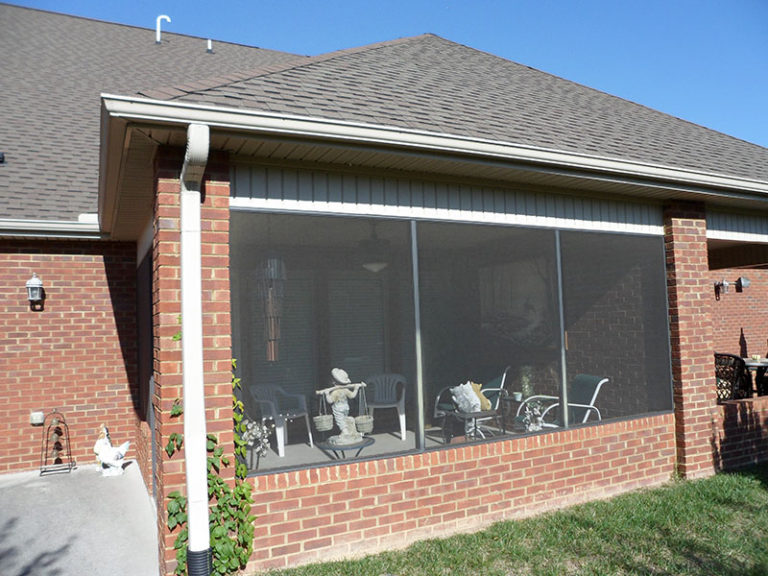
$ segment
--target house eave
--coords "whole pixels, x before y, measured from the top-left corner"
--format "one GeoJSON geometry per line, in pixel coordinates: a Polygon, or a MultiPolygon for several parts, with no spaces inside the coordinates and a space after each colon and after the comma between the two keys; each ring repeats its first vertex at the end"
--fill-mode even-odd
{"type": "MultiPolygon", "coordinates": [[[[625,189],[625,193],[666,198],[683,198],[754,206],[768,201],[768,182],[729,175],[703,172],[682,168],[540,148],[511,143],[447,134],[303,116],[141,98],[102,94],[103,112],[106,123],[102,133],[115,138],[120,126],[136,123],[174,128],[196,123],[206,124],[214,131],[254,138],[283,138],[296,142],[304,141],[379,151],[389,154],[397,153],[437,157],[444,161],[475,165],[480,169],[483,165],[508,166],[511,179],[516,174],[547,172],[553,179],[560,178],[566,187],[569,180],[600,183],[611,182],[625,189]]],[[[121,143],[113,142],[108,150],[116,152],[121,143]]],[[[109,197],[108,190],[101,190],[100,197],[109,197]]],[[[108,185],[112,183],[102,174],[103,182],[108,185]]],[[[108,149],[102,141],[102,151],[108,149]]],[[[106,202],[105,207],[115,206],[106,202]]]]}
{"type": "Polygon", "coordinates": [[[104,239],[97,222],[65,221],[16,219],[0,219],[0,238],[16,238],[21,239],[25,238],[36,239],[48,238],[63,239],[77,239],[81,240],[104,239]]]}

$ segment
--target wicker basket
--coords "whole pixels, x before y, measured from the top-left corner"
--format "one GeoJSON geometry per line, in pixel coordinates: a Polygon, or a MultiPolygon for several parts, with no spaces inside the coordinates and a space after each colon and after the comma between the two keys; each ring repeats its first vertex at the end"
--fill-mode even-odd
{"type": "Polygon", "coordinates": [[[357,431],[364,434],[373,432],[373,416],[367,415],[362,415],[355,417],[355,423],[357,431]]]}
{"type": "Polygon", "coordinates": [[[322,432],[331,430],[333,427],[333,416],[328,414],[322,414],[313,417],[313,421],[315,426],[317,430],[322,432]]]}

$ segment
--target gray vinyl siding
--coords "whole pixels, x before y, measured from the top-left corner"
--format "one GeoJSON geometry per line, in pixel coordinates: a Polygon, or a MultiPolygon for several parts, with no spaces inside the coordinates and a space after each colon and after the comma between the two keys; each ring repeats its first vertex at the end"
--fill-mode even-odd
{"type": "Polygon", "coordinates": [[[432,220],[447,220],[583,230],[596,230],[661,235],[664,231],[661,205],[621,199],[596,198],[528,190],[370,175],[250,165],[234,165],[232,176],[231,206],[235,209],[247,209],[359,215],[432,220]]]}
{"type": "Polygon", "coordinates": [[[751,242],[768,243],[768,218],[762,215],[758,216],[754,215],[708,209],[706,218],[707,228],[707,237],[711,239],[729,240],[751,242]]]}

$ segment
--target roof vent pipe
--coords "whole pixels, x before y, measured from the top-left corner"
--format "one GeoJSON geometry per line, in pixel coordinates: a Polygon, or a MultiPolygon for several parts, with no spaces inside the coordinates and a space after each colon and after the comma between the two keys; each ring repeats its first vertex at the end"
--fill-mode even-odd
{"type": "Polygon", "coordinates": [[[156,20],[156,44],[161,44],[161,23],[163,20],[169,23],[171,22],[171,18],[166,15],[159,15],[156,20]]]}
{"type": "Polygon", "coordinates": [[[209,38],[207,41],[207,53],[213,53],[212,42],[211,38],[210,40],[209,38]]]}

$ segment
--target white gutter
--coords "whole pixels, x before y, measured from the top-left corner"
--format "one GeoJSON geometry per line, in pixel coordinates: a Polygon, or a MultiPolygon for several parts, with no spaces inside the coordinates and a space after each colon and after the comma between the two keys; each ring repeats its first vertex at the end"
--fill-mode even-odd
{"type": "Polygon", "coordinates": [[[189,575],[210,572],[194,572],[193,565],[207,565],[210,552],[208,500],[205,403],[203,371],[201,259],[201,185],[209,151],[209,129],[206,125],[190,124],[187,133],[187,147],[181,174],[180,224],[181,284],[182,363],[184,408],[184,443],[187,492],[188,534],[188,559],[189,575]]]}
{"type": "Polygon", "coordinates": [[[38,220],[4,219],[0,218],[0,237],[27,237],[36,238],[43,237],[48,238],[52,237],[72,239],[97,239],[102,238],[98,222],[88,221],[56,221],[38,220]]]}
{"type": "Polygon", "coordinates": [[[202,123],[217,128],[381,145],[474,156],[544,166],[618,175],[630,182],[633,178],[678,183],[689,186],[721,189],[768,195],[768,182],[732,176],[698,172],[694,170],[647,163],[538,148],[511,143],[430,132],[283,114],[276,114],[244,109],[229,108],[102,94],[103,104],[110,115],[119,118],[177,124],[202,123]]]}

